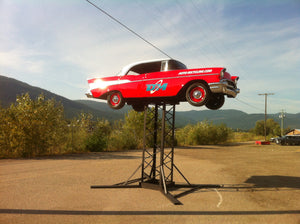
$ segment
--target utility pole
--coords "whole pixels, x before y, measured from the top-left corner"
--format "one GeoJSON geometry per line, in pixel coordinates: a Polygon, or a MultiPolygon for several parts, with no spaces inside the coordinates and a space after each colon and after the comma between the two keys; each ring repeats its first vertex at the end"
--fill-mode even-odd
{"type": "Polygon", "coordinates": [[[266,140],[266,128],[267,114],[267,96],[270,95],[274,95],[274,93],[264,93],[260,94],[257,95],[264,95],[265,97],[265,117],[264,126],[264,130],[265,142],[266,140]]]}
{"type": "Polygon", "coordinates": [[[279,116],[279,117],[281,120],[281,136],[283,136],[284,125],[284,121],[285,115],[283,108],[279,116]]]}

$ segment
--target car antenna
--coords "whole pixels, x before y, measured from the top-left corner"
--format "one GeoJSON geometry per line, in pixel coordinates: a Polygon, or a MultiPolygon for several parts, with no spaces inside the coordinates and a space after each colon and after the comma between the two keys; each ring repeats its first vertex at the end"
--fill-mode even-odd
{"type": "Polygon", "coordinates": [[[130,28],[115,18],[105,11],[95,4],[88,0],[85,0],[89,3],[96,8],[109,17],[122,26],[135,35],[141,39],[145,42],[150,45],[163,54],[168,57],[172,59],[172,57],[170,56],[162,50],[147,40],[130,28]]]}

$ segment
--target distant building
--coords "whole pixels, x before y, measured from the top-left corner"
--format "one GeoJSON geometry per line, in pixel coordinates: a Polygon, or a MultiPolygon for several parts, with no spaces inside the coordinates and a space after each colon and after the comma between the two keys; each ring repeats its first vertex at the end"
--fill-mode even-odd
{"type": "Polygon", "coordinates": [[[294,129],[292,130],[285,135],[300,135],[300,129],[294,129]]]}

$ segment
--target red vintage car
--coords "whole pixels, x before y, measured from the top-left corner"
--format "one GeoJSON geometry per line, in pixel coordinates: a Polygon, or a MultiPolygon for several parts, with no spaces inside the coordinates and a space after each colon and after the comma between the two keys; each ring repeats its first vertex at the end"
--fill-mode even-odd
{"type": "Polygon", "coordinates": [[[238,76],[232,76],[222,67],[188,69],[183,63],[173,59],[162,59],[158,60],[153,60],[134,63],[124,67],[117,76],[87,79],[90,88],[86,94],[88,97],[107,100],[109,106],[114,109],[121,109],[125,104],[132,105],[133,109],[137,111],[143,111],[146,104],[158,103],[178,104],[180,102],[187,101],[194,106],[205,106],[210,109],[215,110],[222,107],[225,101],[224,94],[228,97],[236,97],[240,90],[237,87],[238,76]]]}

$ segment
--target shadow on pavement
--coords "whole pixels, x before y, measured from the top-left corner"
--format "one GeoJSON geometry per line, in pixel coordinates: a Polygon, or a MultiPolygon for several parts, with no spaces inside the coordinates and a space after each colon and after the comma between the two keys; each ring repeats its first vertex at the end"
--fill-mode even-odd
{"type": "Polygon", "coordinates": [[[270,175],[272,176],[253,176],[246,180],[245,183],[252,184],[253,184],[253,187],[258,188],[295,188],[300,189],[300,177],[288,176],[270,175]]]}
{"type": "Polygon", "coordinates": [[[0,214],[12,214],[35,215],[273,215],[296,214],[300,214],[300,210],[280,210],[274,211],[276,210],[252,211],[99,211],[77,210],[46,210],[24,209],[0,209],[0,214]]]}
{"type": "Polygon", "coordinates": [[[60,155],[43,156],[39,157],[29,158],[22,158],[18,160],[96,160],[103,159],[101,160],[110,159],[141,159],[141,157],[139,156],[134,156],[129,153],[123,152],[93,152],[89,153],[80,153],[76,154],[60,155]]]}

